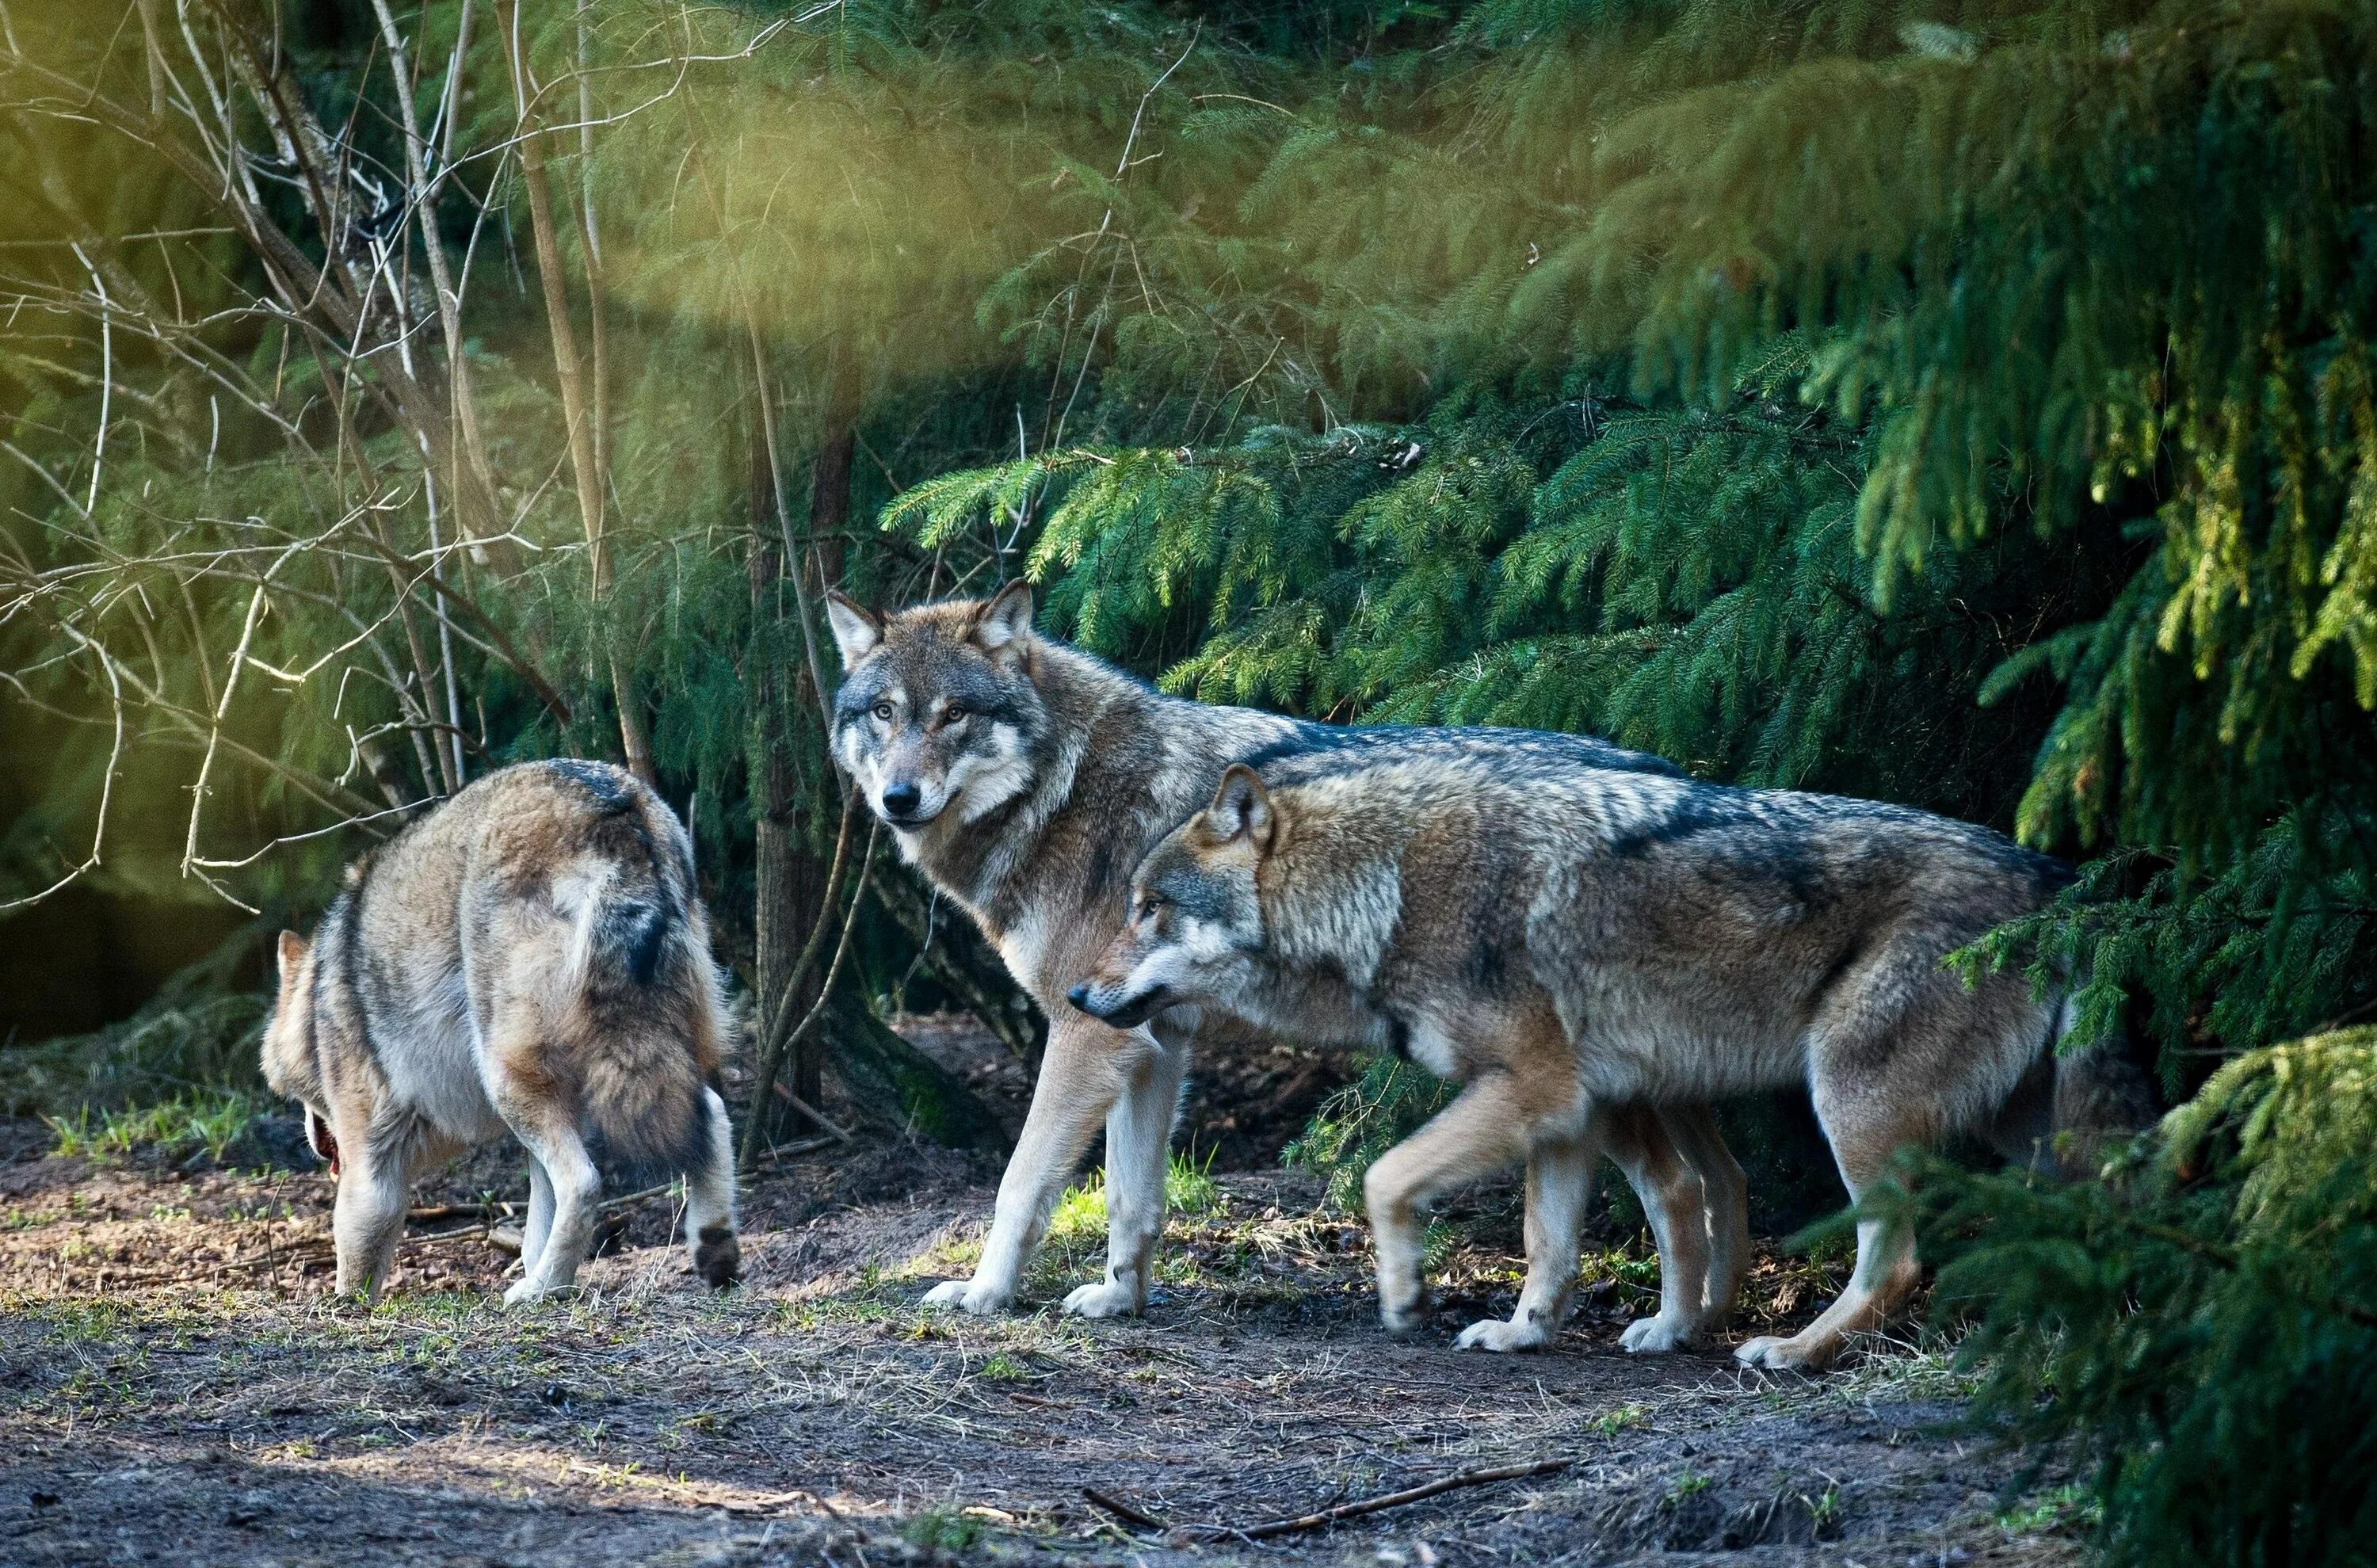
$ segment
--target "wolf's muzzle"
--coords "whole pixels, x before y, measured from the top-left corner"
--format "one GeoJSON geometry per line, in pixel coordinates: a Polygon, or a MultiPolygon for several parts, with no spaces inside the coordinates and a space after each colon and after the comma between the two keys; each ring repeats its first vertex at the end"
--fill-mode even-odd
{"type": "Polygon", "coordinates": [[[888,785],[883,791],[877,809],[878,814],[886,824],[898,829],[919,829],[930,823],[947,808],[947,801],[929,810],[920,809],[923,804],[923,791],[915,784],[888,785]]]}
{"type": "Polygon", "coordinates": [[[1068,990],[1068,999],[1075,1008],[1117,1029],[1131,1029],[1141,1024],[1169,1003],[1170,987],[1159,986],[1134,997],[1122,997],[1085,980],[1068,990]]]}

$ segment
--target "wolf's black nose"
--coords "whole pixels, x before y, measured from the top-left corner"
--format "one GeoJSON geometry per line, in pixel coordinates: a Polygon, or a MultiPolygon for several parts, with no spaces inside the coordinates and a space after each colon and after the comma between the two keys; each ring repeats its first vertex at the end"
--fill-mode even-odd
{"type": "Polygon", "coordinates": [[[920,803],[922,796],[921,788],[914,783],[898,783],[887,786],[882,793],[882,806],[886,812],[895,817],[904,817],[913,813],[920,803]]]}
{"type": "Polygon", "coordinates": [[[1087,1002],[1091,988],[1089,981],[1085,980],[1078,983],[1068,991],[1067,996],[1068,999],[1074,1007],[1082,1011],[1088,1011],[1087,1002]]]}

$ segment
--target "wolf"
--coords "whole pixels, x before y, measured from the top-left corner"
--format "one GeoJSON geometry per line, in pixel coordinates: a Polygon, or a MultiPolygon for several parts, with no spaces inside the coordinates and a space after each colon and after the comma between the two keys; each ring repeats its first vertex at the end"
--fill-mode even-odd
{"type": "MultiPolygon", "coordinates": [[[[1104,1278],[1069,1292],[1064,1311],[1094,1318],[1141,1311],[1164,1216],[1164,1167],[1184,1075],[1196,1047],[1234,1044],[1230,1021],[1176,1005],[1119,1029],[1060,1003],[1125,921],[1127,880],[1144,851],[1206,800],[1229,763],[1299,756],[1496,757],[1523,764],[1676,775],[1672,763],[1589,738],[1511,730],[1334,726],[1174,698],[1033,628],[1031,587],[1016,581],[991,597],[914,605],[884,616],[833,592],[827,610],[844,671],[831,715],[832,752],[908,860],[973,919],[1051,1022],[1028,1119],[998,1191],[991,1229],[973,1279],[938,1285],[926,1302],[985,1314],[1007,1308],[1064,1180],[1102,1122],[1106,1135],[1109,1245],[1104,1278]]],[[[1664,1351],[1703,1329],[1732,1302],[1747,1258],[1746,1183],[1704,1107],[1619,1111],[1611,1144],[1682,1265],[1667,1269],[1660,1315],[1629,1326],[1630,1348],[1664,1351]]]]}
{"type": "Polygon", "coordinates": [[[740,1270],[728,1114],[713,1084],[727,1024],[687,834],[662,798],[622,769],[557,760],[509,766],[476,780],[353,867],[309,942],[285,930],[279,940],[279,996],[262,1043],[264,1074],[272,1090],[303,1105],[310,1139],[339,1178],[334,1217],[338,1291],[375,1299],[388,1272],[416,1170],[508,1131],[530,1153],[531,1199],[522,1236],[522,1276],[504,1297],[516,1304],[569,1287],[592,1236],[602,1172],[686,1174],[687,1238],[695,1271],[713,1287],[732,1284],[740,1270]]]}
{"type": "MultiPolygon", "coordinates": [[[[2054,1057],[2069,1011],[2017,973],[1960,977],[1942,959],[2004,922],[2037,910],[2070,880],[2067,868],[1981,828],[1905,808],[1813,794],[1730,788],[1649,772],[1611,772],[1546,754],[1519,763],[1451,754],[1288,759],[1262,770],[1231,766],[1209,804],[1156,844],[1132,873],[1128,922],[1069,996],[1076,1006],[1117,1028],[1184,1004],[1228,1012],[1271,1031],[1392,1048],[1467,1087],[1436,1119],[1371,1166],[1365,1183],[1384,1325],[1407,1332],[1424,1299],[1417,1212],[1437,1192],[1523,1159],[1528,1168],[1528,1275],[1512,1323],[1472,1328],[1480,1338],[1524,1339],[1558,1323],[1576,1266],[1575,1211],[1612,1103],[1690,1102],[1805,1084],[1853,1201],[1870,1190],[1897,1149],[1979,1132],[2016,1157],[2046,1157],[2057,1095],[2102,1107],[2121,1057],[2054,1057]]],[[[1848,1335],[1880,1326],[1917,1279],[1913,1242],[1898,1227],[1861,1219],[1852,1281],[1800,1334],[1750,1339],[1736,1354],[1754,1368],[1814,1370],[1834,1359],[1848,1335]]]]}

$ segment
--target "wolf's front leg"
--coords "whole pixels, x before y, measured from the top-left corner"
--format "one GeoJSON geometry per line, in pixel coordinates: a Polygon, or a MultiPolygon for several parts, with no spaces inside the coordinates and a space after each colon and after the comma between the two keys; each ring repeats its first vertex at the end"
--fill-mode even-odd
{"type": "Polygon", "coordinates": [[[551,1229],[554,1209],[554,1192],[552,1184],[542,1164],[532,1155],[529,1160],[530,1199],[522,1230],[520,1260],[523,1277],[532,1275],[543,1253],[551,1229]]]}
{"type": "Polygon", "coordinates": [[[1160,1041],[1139,1063],[1107,1117],[1105,1190],[1109,1226],[1109,1245],[1104,1280],[1075,1288],[1064,1301],[1064,1311],[1092,1318],[1138,1314],[1144,1310],[1153,1261],[1165,1222],[1169,1142],[1188,1059],[1186,1039],[1168,1044],[1160,1041]]]}
{"type": "Polygon", "coordinates": [[[1427,1298],[1421,1270],[1423,1250],[1420,1211],[1428,1199],[1450,1187],[1507,1167],[1526,1153],[1528,1138],[1524,1110],[1509,1072],[1495,1071],[1479,1078],[1416,1133],[1372,1164],[1365,1178],[1366,1204],[1374,1235],[1381,1320],[1389,1334],[1402,1335],[1418,1327],[1427,1298]]]}
{"type": "Polygon", "coordinates": [[[1024,1268],[1044,1230],[1047,1215],[1066,1179],[1121,1091],[1125,1065],[1134,1052],[1132,1038],[1067,1010],[1051,1016],[1049,1037],[1026,1122],[1001,1182],[990,1232],[973,1279],[938,1284],[923,1298],[925,1307],[960,1309],[981,1316],[1003,1311],[1012,1302],[1024,1268]]]}
{"type": "Polygon", "coordinates": [[[1701,1184],[1708,1244],[1707,1274],[1698,1330],[1704,1335],[1724,1328],[1732,1316],[1750,1264],[1747,1178],[1726,1144],[1711,1108],[1707,1105],[1663,1106],[1658,1114],[1660,1124],[1701,1184]]]}
{"type": "Polygon", "coordinates": [[[338,1294],[376,1300],[389,1270],[407,1209],[410,1173],[404,1139],[390,1137],[375,1138],[364,1129],[337,1128],[340,1148],[346,1153],[345,1167],[340,1178],[333,1215],[338,1294]]]}
{"type": "Polygon", "coordinates": [[[1642,1204],[1656,1246],[1661,1274],[1661,1306],[1656,1315],[1630,1323],[1620,1336],[1621,1347],[1631,1353],[1662,1354],[1684,1347],[1700,1332],[1705,1317],[1711,1271],[1711,1236],[1705,1187],[1700,1175],[1682,1156],[1659,1112],[1649,1106],[1630,1106],[1614,1112],[1609,1120],[1608,1149],[1642,1204]]]}
{"type": "Polygon", "coordinates": [[[1578,1240],[1599,1148],[1598,1126],[1591,1126],[1583,1137],[1540,1139],[1529,1152],[1526,1173],[1524,1234],[1529,1271],[1511,1320],[1485,1320],[1468,1326],[1456,1340],[1456,1347],[1507,1352],[1538,1349],[1555,1339],[1567,1315],[1578,1267],[1578,1240]]]}

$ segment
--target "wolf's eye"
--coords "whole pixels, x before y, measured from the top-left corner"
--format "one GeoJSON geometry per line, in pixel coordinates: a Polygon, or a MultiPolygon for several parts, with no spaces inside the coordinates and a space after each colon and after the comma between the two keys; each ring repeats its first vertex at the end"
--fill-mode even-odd
{"type": "Polygon", "coordinates": [[[943,712],[943,722],[945,725],[953,725],[970,716],[971,711],[963,702],[952,701],[946,706],[943,712]]]}
{"type": "Polygon", "coordinates": [[[894,710],[891,704],[887,701],[881,701],[873,706],[872,712],[874,717],[880,722],[889,723],[894,718],[894,710]]]}

